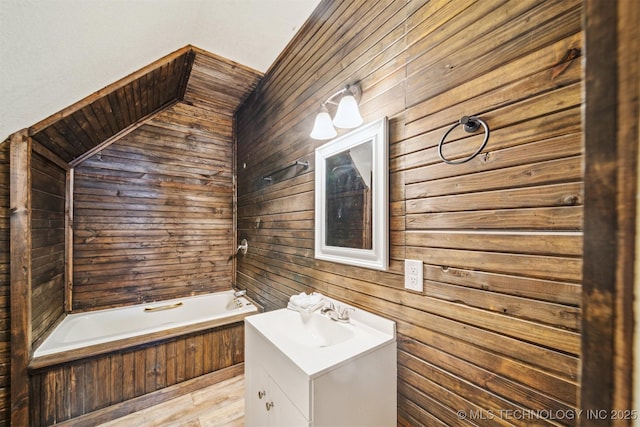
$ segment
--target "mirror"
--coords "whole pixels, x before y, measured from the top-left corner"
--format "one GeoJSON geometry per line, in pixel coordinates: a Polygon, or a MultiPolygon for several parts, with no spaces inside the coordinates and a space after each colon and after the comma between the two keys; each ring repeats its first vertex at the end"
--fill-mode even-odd
{"type": "Polygon", "coordinates": [[[315,194],[315,258],[376,269],[386,270],[388,265],[388,121],[386,117],[377,121],[359,128],[316,149],[315,194]]]}

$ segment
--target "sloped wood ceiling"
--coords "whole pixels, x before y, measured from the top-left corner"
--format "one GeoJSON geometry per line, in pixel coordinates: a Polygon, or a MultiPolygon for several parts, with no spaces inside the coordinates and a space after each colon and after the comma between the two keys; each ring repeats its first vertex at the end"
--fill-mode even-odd
{"type": "Polygon", "coordinates": [[[222,114],[233,116],[241,103],[247,98],[262,76],[257,71],[226,60],[222,61],[217,57],[199,50],[194,59],[183,101],[194,106],[204,108],[222,114]]]}
{"type": "Polygon", "coordinates": [[[29,129],[29,135],[50,158],[53,154],[62,161],[72,165],[93,152],[106,142],[117,139],[130,128],[178,101],[210,108],[220,113],[232,116],[263,75],[256,71],[192,46],[187,46],[100,90],[80,101],[36,124],[29,129]]]}

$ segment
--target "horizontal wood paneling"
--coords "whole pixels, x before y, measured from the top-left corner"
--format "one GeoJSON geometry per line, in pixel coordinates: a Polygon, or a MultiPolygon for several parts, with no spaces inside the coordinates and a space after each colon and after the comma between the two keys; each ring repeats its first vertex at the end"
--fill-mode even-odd
{"type": "MultiPolygon", "coordinates": [[[[238,233],[252,242],[250,253],[238,260],[237,283],[268,309],[283,307],[291,294],[316,290],[396,320],[399,334],[399,425],[464,425],[456,411],[543,410],[569,410],[576,408],[579,385],[582,261],[583,179],[581,50],[582,42],[580,0],[543,2],[539,0],[483,2],[464,1],[360,2],[322,2],[305,27],[265,76],[238,114],[238,164],[248,166],[238,172],[238,233]],[[314,149],[323,143],[308,137],[318,105],[344,84],[357,82],[363,87],[360,109],[367,122],[386,114],[390,119],[390,269],[382,273],[313,259],[313,169],[287,174],[268,184],[258,178],[267,171],[296,160],[313,160],[314,149]],[[463,165],[448,165],[439,160],[437,146],[444,132],[463,115],[478,115],[488,122],[492,132],[483,154],[463,165]],[[404,258],[424,261],[424,293],[407,292],[403,289],[404,258]]],[[[454,130],[442,148],[447,158],[465,158],[480,142],[480,136],[454,130]]],[[[527,424],[527,420],[474,420],[479,425],[527,424]]],[[[543,419],[535,421],[548,426],[556,421],[543,419]]]]}
{"type": "Polygon", "coordinates": [[[242,65],[202,50],[193,48],[196,53],[183,100],[186,103],[225,115],[232,116],[238,108],[256,86],[261,73],[242,65]]]}
{"type": "Polygon", "coordinates": [[[30,410],[31,425],[36,426],[50,425],[68,420],[193,379],[197,377],[244,362],[244,327],[241,322],[231,325],[125,350],[55,366],[33,372],[30,378],[30,388],[33,401],[30,410]]]}
{"type": "Polygon", "coordinates": [[[65,286],[65,211],[66,171],[40,155],[33,153],[31,167],[32,183],[32,334],[32,342],[37,342],[43,335],[60,317],[64,312],[65,286]]]}
{"type": "Polygon", "coordinates": [[[232,264],[227,261],[233,250],[232,121],[230,117],[184,104],[176,104],[133,132],[87,160],[75,170],[74,199],[74,268],[73,309],[89,309],[173,298],[228,289],[232,282],[232,264]]]}

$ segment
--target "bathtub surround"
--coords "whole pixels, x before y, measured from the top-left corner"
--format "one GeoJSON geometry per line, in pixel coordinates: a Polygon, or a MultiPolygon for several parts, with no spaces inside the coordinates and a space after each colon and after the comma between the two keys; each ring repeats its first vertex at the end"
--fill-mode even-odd
{"type": "Polygon", "coordinates": [[[35,368],[31,371],[29,385],[31,391],[29,415],[31,425],[50,425],[66,421],[71,426],[93,426],[96,422],[80,423],[83,418],[104,422],[165,400],[168,394],[174,396],[242,373],[244,360],[243,323],[237,322],[232,324],[170,338],[157,337],[143,344],[125,348],[114,347],[112,352],[102,354],[57,365],[35,368]]]}
{"type": "MultiPolygon", "coordinates": [[[[188,45],[13,136],[13,147],[25,153],[25,162],[10,161],[11,174],[22,181],[10,188],[22,188],[33,209],[23,210],[29,217],[22,221],[20,208],[13,216],[12,266],[29,274],[13,276],[11,298],[15,320],[11,322],[12,424],[27,425],[31,409],[45,412],[31,414],[34,424],[55,422],[59,416],[70,416],[65,400],[47,401],[45,408],[34,384],[30,393],[27,372],[30,355],[66,311],[85,311],[179,298],[231,289],[234,265],[226,261],[237,245],[234,224],[234,158],[233,153],[234,113],[262,75],[254,70],[188,45]]],[[[138,376],[157,376],[156,368],[138,364],[138,376]]],[[[99,407],[119,400],[116,394],[98,402],[99,407]]],[[[14,200],[12,206],[26,206],[26,200],[14,200]]],[[[99,383],[98,376],[85,384],[92,387],[99,383]]],[[[135,393],[149,392],[155,387],[144,387],[135,393]]],[[[89,360],[92,367],[107,363],[89,360]]],[[[242,345],[233,350],[242,356],[242,345]]],[[[178,361],[184,364],[189,359],[180,357],[178,361]]],[[[243,359],[233,356],[233,364],[243,359]]],[[[157,381],[160,389],[166,381],[157,381]]],[[[81,393],[95,394],[88,389],[81,393]]],[[[92,402],[87,409],[96,409],[92,402]]]]}
{"type": "Polygon", "coordinates": [[[75,425],[93,425],[98,420],[108,420],[179,394],[240,373],[244,356],[244,317],[257,311],[257,307],[244,297],[239,297],[240,307],[230,303],[235,301],[233,290],[163,302],[73,314],[66,317],[36,351],[29,365],[30,410],[29,417],[31,425],[49,425],[68,421],[75,425]],[[161,393],[152,401],[148,395],[161,393]]]}
{"type": "Polygon", "coordinates": [[[138,129],[104,149],[75,168],[74,198],[74,263],[73,310],[90,310],[136,303],[162,300],[202,293],[230,289],[233,282],[233,264],[226,261],[234,250],[232,148],[232,118],[182,103],[170,106],[138,129]]]}

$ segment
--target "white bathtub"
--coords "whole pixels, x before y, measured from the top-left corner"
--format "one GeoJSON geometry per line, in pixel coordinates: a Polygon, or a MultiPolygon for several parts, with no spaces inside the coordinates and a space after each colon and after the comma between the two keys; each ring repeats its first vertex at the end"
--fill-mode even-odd
{"type": "Polygon", "coordinates": [[[234,294],[232,290],[222,292],[111,309],[67,315],[55,328],[35,351],[33,357],[36,358],[110,342],[182,327],[210,322],[220,319],[257,312],[257,307],[244,297],[237,298],[238,304],[234,300],[234,294]]]}

